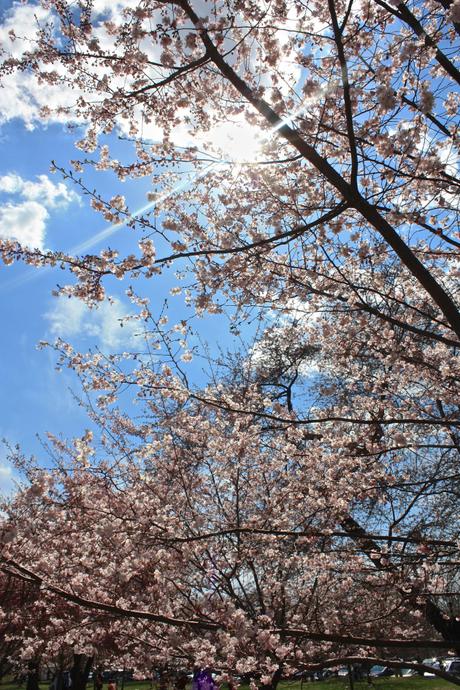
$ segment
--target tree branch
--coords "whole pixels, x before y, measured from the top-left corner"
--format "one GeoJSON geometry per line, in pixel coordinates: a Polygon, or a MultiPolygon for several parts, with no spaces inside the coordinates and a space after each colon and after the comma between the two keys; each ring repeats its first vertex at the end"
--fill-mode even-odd
{"type": "Polygon", "coordinates": [[[373,205],[366,201],[356,189],[344,179],[340,173],[293,129],[284,122],[265,100],[256,96],[253,90],[234,70],[224,59],[214,44],[187,0],[177,0],[177,4],[181,7],[196,27],[210,57],[222,74],[238,91],[263,117],[273,128],[295,148],[336,188],[345,200],[365,218],[393,249],[402,262],[420,283],[432,298],[447,319],[456,335],[460,338],[460,314],[455,303],[430,272],[416,256],[395,230],[373,205]]]}

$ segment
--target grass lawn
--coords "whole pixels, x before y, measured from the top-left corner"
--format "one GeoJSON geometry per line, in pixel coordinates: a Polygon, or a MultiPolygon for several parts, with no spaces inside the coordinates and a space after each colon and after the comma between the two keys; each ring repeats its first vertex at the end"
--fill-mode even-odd
{"type": "MultiPolygon", "coordinates": [[[[354,690],[442,690],[453,689],[454,685],[440,678],[425,678],[416,676],[407,678],[398,678],[394,677],[373,679],[372,685],[368,685],[366,681],[354,681],[354,690]]],[[[278,690],[350,690],[347,677],[339,678],[334,677],[324,681],[317,681],[313,683],[296,681],[283,681],[278,686],[278,690]]],[[[156,690],[156,684],[152,685],[149,681],[125,681],[124,690],[156,690]]],[[[0,683],[0,690],[25,690],[25,685],[20,685],[10,682],[0,683]]],[[[39,690],[48,690],[49,682],[42,682],[39,690]]],[[[92,681],[87,684],[87,690],[93,690],[92,681]]],[[[241,685],[239,690],[248,690],[248,686],[241,685]]],[[[104,684],[103,690],[107,690],[107,684],[104,684]]],[[[189,685],[186,690],[191,690],[189,685]]],[[[121,690],[120,684],[117,690],[121,690]]]]}
{"type": "MultiPolygon", "coordinates": [[[[433,679],[416,676],[412,677],[404,678],[391,677],[385,678],[377,678],[372,680],[372,685],[368,685],[367,681],[355,681],[354,686],[355,690],[442,690],[449,688],[453,689],[454,685],[440,678],[433,679]]],[[[347,677],[335,677],[322,681],[317,681],[313,683],[294,681],[285,681],[278,686],[278,690],[349,690],[350,688],[347,677]]]]}

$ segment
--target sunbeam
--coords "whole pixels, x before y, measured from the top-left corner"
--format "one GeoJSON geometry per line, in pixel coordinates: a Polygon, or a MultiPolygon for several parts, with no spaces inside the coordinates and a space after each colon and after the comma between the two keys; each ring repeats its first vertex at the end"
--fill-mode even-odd
{"type": "MultiPolygon", "coordinates": [[[[213,143],[225,153],[226,159],[213,162],[201,171],[195,173],[152,201],[138,208],[124,220],[113,224],[84,241],[72,247],[63,253],[70,255],[77,255],[87,251],[101,242],[112,236],[132,220],[160,204],[170,197],[184,190],[194,182],[207,175],[218,167],[250,165],[261,151],[264,142],[274,135],[283,125],[292,123],[295,119],[306,107],[307,103],[303,103],[293,114],[286,116],[277,124],[270,129],[265,137],[261,136],[250,124],[245,127],[235,123],[223,123],[216,133],[213,143]]],[[[2,292],[28,283],[40,278],[51,270],[50,265],[38,270],[34,268],[24,274],[4,283],[0,288],[2,292]]]]}

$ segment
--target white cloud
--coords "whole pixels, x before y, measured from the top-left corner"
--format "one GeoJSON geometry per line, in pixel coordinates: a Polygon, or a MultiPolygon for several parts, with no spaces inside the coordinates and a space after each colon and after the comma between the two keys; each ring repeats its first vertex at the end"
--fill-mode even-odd
{"type": "MultiPolygon", "coordinates": [[[[63,89],[61,85],[51,86],[47,84],[38,84],[35,76],[30,71],[13,71],[2,78],[2,94],[0,110],[0,123],[16,118],[22,119],[28,129],[33,129],[40,119],[40,109],[45,106],[70,105],[78,97],[75,92],[63,89]]],[[[51,18],[51,12],[36,4],[21,5],[16,4],[5,13],[5,18],[0,28],[0,45],[14,58],[18,59],[28,50],[34,47],[35,40],[39,24],[42,25],[51,18]],[[12,40],[12,35],[17,37],[12,40]]],[[[52,117],[56,121],[65,121],[70,119],[66,116],[56,115],[52,117]]]]}
{"type": "Polygon", "coordinates": [[[7,496],[13,492],[15,488],[15,479],[13,469],[5,460],[0,461],[0,496],[7,496]]]}
{"type": "Polygon", "coordinates": [[[437,153],[441,162],[446,166],[446,173],[454,177],[458,177],[460,169],[460,155],[452,141],[446,140],[442,145],[438,147],[437,153]]]}
{"type": "Polygon", "coordinates": [[[30,248],[43,250],[45,237],[46,221],[49,215],[45,207],[34,201],[27,201],[20,204],[14,204],[8,203],[0,208],[0,238],[13,239],[30,248]]]}
{"type": "Polygon", "coordinates": [[[0,193],[23,198],[23,202],[9,201],[0,206],[0,237],[19,241],[22,245],[43,250],[45,245],[46,222],[49,216],[48,209],[62,208],[74,201],[78,200],[78,196],[61,182],[55,184],[44,174],[37,176],[36,181],[26,180],[15,173],[9,173],[0,177],[0,193]]]}
{"type": "Polygon", "coordinates": [[[3,23],[0,27],[0,40],[3,45],[8,46],[8,52],[14,57],[19,58],[27,50],[33,47],[33,42],[38,30],[39,24],[43,25],[51,16],[51,11],[45,8],[40,4],[28,3],[30,4],[22,4],[16,3],[5,12],[5,18],[3,23]],[[19,37],[25,37],[28,45],[17,39],[12,40],[10,31],[19,37]]]}
{"type": "Polygon", "coordinates": [[[49,324],[50,334],[56,337],[66,338],[76,336],[81,336],[98,341],[100,346],[111,350],[132,344],[135,340],[136,333],[140,332],[141,328],[137,322],[127,321],[121,326],[122,320],[129,313],[118,298],[114,298],[112,303],[104,302],[96,308],[90,309],[80,300],[64,298],[58,298],[54,303],[53,308],[43,315],[49,324]]]}
{"type": "MultiPolygon", "coordinates": [[[[27,129],[32,130],[38,125],[53,123],[83,123],[81,116],[76,115],[74,107],[79,98],[85,94],[75,86],[70,87],[63,80],[55,84],[38,81],[36,75],[30,70],[14,70],[2,76],[0,110],[0,124],[17,118],[23,121],[27,129]]],[[[53,23],[53,12],[38,5],[30,2],[26,5],[15,4],[5,13],[3,22],[0,26],[0,44],[7,55],[19,60],[26,52],[32,50],[35,46],[39,28],[53,23]]],[[[107,18],[119,22],[122,18],[122,10],[127,7],[136,7],[139,0],[119,0],[112,2],[108,0],[96,0],[93,10],[96,20],[95,34],[103,48],[116,50],[113,37],[108,34],[103,23],[107,18]]],[[[48,71],[52,70],[58,77],[64,77],[68,68],[56,63],[51,66],[45,64],[44,69],[48,71]]],[[[124,82],[124,78],[120,76],[120,87],[124,82]]],[[[125,125],[124,121],[120,119],[120,125],[125,125]]]]}
{"type": "Polygon", "coordinates": [[[38,175],[36,181],[25,180],[15,173],[9,173],[0,177],[0,192],[11,194],[18,194],[27,200],[40,202],[44,207],[53,208],[65,206],[74,201],[78,201],[78,197],[73,191],[69,190],[63,182],[56,183],[52,182],[48,176],[44,174],[38,175]]]}
{"type": "MultiPolygon", "coordinates": [[[[74,106],[80,97],[89,97],[74,84],[73,89],[66,84],[64,78],[68,72],[67,66],[55,62],[52,66],[44,64],[44,70],[52,70],[57,80],[57,84],[40,83],[32,70],[14,70],[2,77],[2,97],[0,107],[0,124],[15,118],[21,119],[27,128],[32,129],[37,125],[55,122],[63,123],[70,122],[85,124],[82,117],[75,114],[74,106]]],[[[38,29],[46,24],[52,25],[55,18],[52,11],[30,2],[25,5],[14,4],[5,14],[4,20],[0,27],[0,44],[11,57],[18,59],[35,47],[38,29]]],[[[95,0],[92,4],[93,18],[93,35],[97,38],[102,49],[115,54],[122,54],[120,47],[116,45],[115,37],[107,31],[106,19],[118,24],[124,21],[123,10],[138,7],[138,0],[95,0]]],[[[280,90],[290,94],[300,78],[300,68],[289,51],[279,66],[284,74],[279,86],[280,90]]],[[[294,10],[290,9],[287,17],[281,23],[277,38],[283,43],[287,43],[291,34],[284,29],[297,26],[297,17],[294,10]]],[[[142,40],[139,47],[152,62],[158,62],[163,48],[152,40],[142,40]]],[[[162,140],[162,130],[152,121],[148,123],[144,121],[142,128],[143,139],[162,140]]],[[[194,139],[186,125],[174,129],[174,140],[177,145],[190,145],[194,139]]],[[[127,88],[129,84],[125,75],[116,76],[107,68],[112,89],[127,88]]],[[[203,17],[209,15],[209,4],[204,0],[194,0],[194,8],[198,15],[203,17]]],[[[129,134],[129,124],[121,117],[117,117],[117,127],[122,134],[129,134]]],[[[101,79],[105,68],[101,63],[95,71],[94,78],[101,79]]],[[[269,73],[260,75],[262,85],[270,86],[269,73]]],[[[151,76],[159,77],[168,75],[169,68],[154,72],[151,76]]],[[[224,49],[230,48],[233,42],[225,40],[224,49]]],[[[157,14],[149,20],[153,26],[156,22],[157,14]]],[[[142,121],[141,108],[136,108],[139,114],[138,121],[142,121]]],[[[94,73],[94,68],[89,66],[86,74],[94,73]]],[[[99,97],[92,93],[91,100],[99,97]]],[[[162,15],[158,11],[158,22],[162,15]]],[[[55,35],[60,31],[56,28],[55,35]]],[[[88,84],[92,83],[88,77],[88,84]]]]}
{"type": "Polygon", "coordinates": [[[110,18],[117,17],[122,10],[129,7],[136,8],[139,4],[138,0],[94,0],[93,5],[93,10],[96,14],[96,15],[100,14],[105,15],[110,14],[110,18]]]}
{"type": "Polygon", "coordinates": [[[77,122],[78,118],[65,110],[74,106],[79,95],[78,91],[61,86],[38,83],[34,74],[23,72],[13,72],[2,79],[0,115],[0,124],[7,122],[16,118],[22,120],[28,130],[34,130],[37,124],[52,123],[60,123],[77,122]],[[48,116],[42,116],[40,110],[45,107],[50,109],[48,116]]]}

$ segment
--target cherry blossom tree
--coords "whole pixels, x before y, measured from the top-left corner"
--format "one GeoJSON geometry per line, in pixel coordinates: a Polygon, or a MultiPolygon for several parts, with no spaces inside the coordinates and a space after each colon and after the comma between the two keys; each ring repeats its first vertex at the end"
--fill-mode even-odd
{"type": "MultiPolygon", "coordinates": [[[[126,665],[145,666],[180,659],[183,663],[217,667],[224,673],[262,673],[262,683],[275,686],[281,674],[315,664],[374,659],[368,649],[408,649],[455,645],[455,632],[447,636],[447,643],[428,633],[424,615],[428,605],[442,617],[437,601],[448,594],[442,573],[443,561],[456,549],[455,542],[419,534],[370,533],[370,522],[358,524],[356,517],[365,519],[366,504],[398,490],[397,480],[388,476],[384,463],[352,454],[354,462],[327,451],[332,440],[326,432],[314,435],[297,424],[265,423],[267,413],[250,415],[228,409],[244,404],[267,405],[261,394],[250,388],[234,387],[221,406],[200,400],[166,370],[161,378],[143,364],[133,381],[144,380],[140,396],[148,399],[149,418],[136,424],[117,410],[103,412],[102,459],[96,462],[94,442],[90,433],[68,445],[55,438],[56,471],[31,470],[30,484],[9,507],[11,523],[15,522],[15,538],[3,548],[5,570],[41,585],[59,611],[62,600],[81,611],[80,620],[62,639],[90,652],[114,639],[126,665]]],[[[403,504],[401,519],[411,524],[414,518],[403,504]]],[[[82,362],[82,371],[95,373],[82,362]]]]}
{"type": "Polygon", "coordinates": [[[90,657],[102,640],[141,665],[178,658],[191,665],[216,666],[224,673],[259,673],[263,684],[275,687],[282,672],[391,656],[391,648],[460,647],[459,613],[444,604],[457,596],[458,503],[451,490],[458,473],[458,399],[460,318],[458,308],[458,67],[459,3],[450,1],[248,2],[125,2],[109,19],[89,2],[50,2],[50,18],[20,57],[5,58],[3,73],[24,68],[43,82],[76,89],[76,108],[65,113],[87,126],[79,145],[85,156],[60,173],[74,181],[109,223],[125,223],[139,234],[138,249],[126,256],[107,248],[98,255],[74,256],[30,249],[2,239],[3,260],[68,267],[76,281],[60,291],[94,305],[104,298],[107,278],[138,279],[139,293],[163,271],[178,269],[177,287],[199,315],[228,311],[234,332],[249,316],[263,320],[263,333],[246,353],[216,369],[205,384],[192,386],[185,373],[190,352],[186,321],[169,328],[144,295],[127,290],[158,356],[79,353],[68,343],[56,343],[62,364],[76,370],[89,397],[89,414],[99,432],[68,443],[54,437],[55,470],[28,469],[29,483],[8,508],[7,530],[15,530],[2,555],[5,570],[40,585],[53,602],[63,602],[82,619],[66,641],[90,657]],[[85,168],[113,170],[120,179],[155,175],[148,206],[136,215],[118,190],[107,200],[85,186],[85,168]],[[112,157],[109,134],[116,130],[134,141],[135,160],[124,162],[112,157]],[[224,125],[237,137],[260,137],[257,151],[228,150],[221,135],[224,125]],[[123,406],[126,389],[138,401],[141,417],[123,406]],[[46,548],[50,533],[62,550],[46,548]],[[439,511],[439,496],[449,496],[439,511]]]}
{"type": "MultiPolygon", "coordinates": [[[[256,256],[270,266],[272,256],[281,274],[264,285],[264,290],[290,289],[286,272],[313,271],[323,262],[332,281],[351,251],[359,265],[379,249],[380,262],[395,256],[403,274],[415,280],[420,296],[458,337],[460,330],[452,288],[431,267],[441,261],[447,272],[457,247],[455,237],[455,119],[459,73],[449,56],[456,43],[456,4],[446,9],[439,3],[416,6],[375,1],[336,7],[332,0],[312,11],[295,1],[289,13],[285,3],[201,4],[196,10],[187,2],[151,2],[123,7],[116,21],[105,22],[103,14],[92,16],[91,3],[80,2],[75,10],[66,3],[47,3],[54,13],[36,37],[36,46],[5,62],[3,70],[32,69],[43,82],[68,84],[81,92],[73,115],[91,123],[80,147],[87,151],[100,150],[99,168],[113,168],[120,176],[148,174],[165,161],[195,164],[199,181],[192,192],[169,198],[161,207],[171,215],[159,233],[178,255],[208,257],[209,265],[194,264],[198,281],[211,295],[195,299],[205,308],[218,286],[228,284],[247,299],[261,300],[260,276],[265,272],[254,266],[256,256]],[[238,184],[234,184],[230,163],[219,157],[211,172],[203,174],[203,154],[193,146],[175,153],[173,130],[183,124],[196,140],[217,124],[233,120],[260,128],[266,139],[259,159],[238,167],[238,184]],[[125,122],[136,141],[139,163],[126,166],[111,159],[107,145],[98,146],[98,138],[125,122]],[[163,143],[145,146],[139,133],[140,121],[153,121],[162,133],[163,143]],[[251,288],[247,296],[238,280],[233,284],[230,273],[246,274],[251,288]],[[279,247],[292,248],[288,259],[279,247]]],[[[101,278],[110,272],[120,277],[133,269],[151,275],[172,259],[156,257],[151,242],[141,241],[141,256],[122,260],[105,252],[99,257],[71,258],[56,254],[39,255],[7,242],[3,256],[9,261],[19,254],[31,262],[69,261],[88,299],[101,299],[101,278]]],[[[116,195],[108,203],[95,199],[94,204],[110,222],[126,217],[133,223],[122,196],[116,195]]],[[[345,274],[368,307],[372,305],[349,268],[345,274]]]]}
{"type": "Polygon", "coordinates": [[[63,606],[63,602],[54,602],[40,591],[39,585],[30,578],[19,578],[5,567],[1,574],[1,629],[2,633],[1,666],[2,676],[11,674],[27,677],[27,690],[38,690],[41,673],[46,670],[57,675],[61,682],[57,687],[62,688],[62,670],[67,667],[71,669],[72,684],[78,688],[84,688],[93,658],[73,653],[73,646],[67,645],[65,638],[78,624],[78,617],[63,606]]]}
{"type": "Polygon", "coordinates": [[[11,576],[4,576],[3,573],[0,581],[1,589],[1,608],[2,612],[1,623],[2,642],[0,650],[0,677],[2,678],[10,673],[13,668],[13,664],[11,660],[20,649],[21,641],[14,637],[14,633],[18,631],[10,607],[17,609],[24,603],[24,598],[27,602],[27,586],[23,583],[19,583],[16,579],[11,576]]]}

